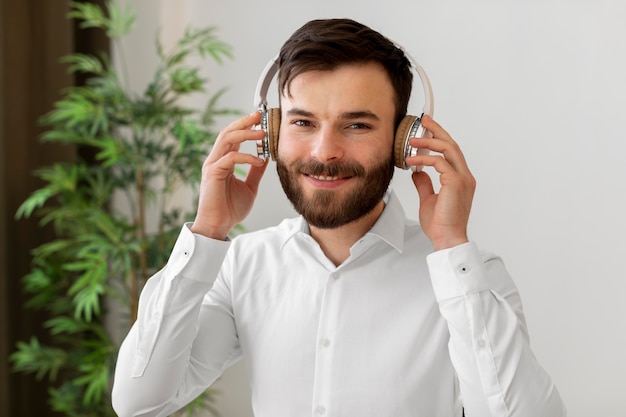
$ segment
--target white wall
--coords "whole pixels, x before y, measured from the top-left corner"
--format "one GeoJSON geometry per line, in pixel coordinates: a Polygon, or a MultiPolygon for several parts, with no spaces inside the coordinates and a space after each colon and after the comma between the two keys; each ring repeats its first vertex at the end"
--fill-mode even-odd
{"type": "MultiPolygon", "coordinates": [[[[619,0],[476,0],[388,0],[378,3],[359,0],[274,1],[242,0],[191,0],[179,1],[133,0],[131,5],[140,12],[139,28],[125,50],[131,56],[142,57],[146,49],[151,51],[156,28],[161,25],[167,38],[186,23],[196,26],[217,25],[220,36],[234,47],[235,59],[222,67],[206,66],[211,88],[231,87],[222,104],[252,112],[253,94],[259,72],[295,29],[313,17],[349,17],[362,21],[405,46],[428,71],[435,93],[435,117],[460,143],[479,183],[470,225],[471,237],[481,245],[502,255],[521,290],[535,353],[554,379],[573,417],[625,417],[626,369],[626,303],[622,302],[626,287],[626,201],[626,140],[622,126],[626,116],[626,3],[619,0]]],[[[293,213],[270,166],[254,211],[245,223],[248,230],[268,226],[293,213]]],[[[220,380],[220,407],[225,417],[250,417],[245,367],[237,365],[220,380]]],[[[417,197],[407,174],[399,171],[394,182],[410,217],[417,217],[417,197]]],[[[150,71],[151,58],[146,56],[131,65],[131,80],[140,90],[143,71],[150,71]]]]}

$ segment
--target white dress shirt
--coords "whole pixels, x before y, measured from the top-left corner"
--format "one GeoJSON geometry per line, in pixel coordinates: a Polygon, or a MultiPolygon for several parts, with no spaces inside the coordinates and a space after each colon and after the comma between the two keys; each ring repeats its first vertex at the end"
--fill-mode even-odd
{"type": "Polygon", "coordinates": [[[139,317],[120,348],[113,393],[113,404],[120,416],[167,416],[193,399],[214,382],[227,367],[246,356],[254,411],[256,417],[385,417],[461,417],[464,408],[466,417],[561,417],[567,413],[549,376],[538,364],[529,346],[528,333],[518,292],[500,258],[479,252],[474,242],[432,253],[431,244],[416,222],[407,220],[398,199],[390,192],[386,208],[374,227],[352,247],[349,258],[337,267],[326,258],[302,218],[289,219],[272,228],[242,235],[227,243],[192,234],[186,225],[182,230],[166,267],[149,280],[141,295],[139,317]]]}

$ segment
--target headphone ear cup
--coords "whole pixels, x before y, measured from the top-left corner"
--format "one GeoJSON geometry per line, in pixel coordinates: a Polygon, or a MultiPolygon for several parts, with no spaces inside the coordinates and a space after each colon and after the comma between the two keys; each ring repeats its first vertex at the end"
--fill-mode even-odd
{"type": "Polygon", "coordinates": [[[418,120],[418,116],[406,115],[399,124],[395,134],[393,151],[394,159],[394,165],[402,169],[407,169],[405,160],[407,155],[406,152],[410,136],[414,123],[418,120]]]}
{"type": "Polygon", "coordinates": [[[269,108],[268,111],[268,118],[267,133],[269,140],[269,149],[271,157],[275,162],[277,159],[278,140],[281,118],[280,108],[269,108]]]}

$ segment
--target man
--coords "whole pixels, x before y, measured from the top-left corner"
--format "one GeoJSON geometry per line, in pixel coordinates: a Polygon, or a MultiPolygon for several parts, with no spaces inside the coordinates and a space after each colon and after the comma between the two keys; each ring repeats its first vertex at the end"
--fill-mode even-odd
{"type": "Polygon", "coordinates": [[[149,280],[143,292],[138,319],[120,349],[113,394],[114,407],[121,416],[168,415],[202,393],[226,368],[244,356],[248,362],[254,413],[258,417],[335,416],[505,416],[530,417],[566,415],[564,407],[550,379],[531,352],[519,294],[499,258],[479,252],[475,244],[469,242],[466,230],[476,181],[451,135],[427,115],[422,122],[433,138],[411,139],[411,145],[433,153],[405,158],[408,165],[434,167],[442,187],[435,194],[430,176],[422,171],[412,174],[420,198],[419,223],[407,220],[397,198],[388,187],[393,174],[392,147],[394,132],[407,107],[412,78],[409,61],[399,48],[378,33],[349,19],[310,21],[292,35],[279,54],[280,138],[277,147],[277,169],[284,191],[302,217],[285,220],[278,226],[227,240],[228,232],[249,214],[267,162],[240,150],[241,143],[260,140],[265,133],[252,128],[261,121],[258,111],[235,121],[221,132],[204,165],[197,216],[193,224],[184,226],[166,267],[149,280]],[[233,176],[235,164],[248,164],[250,169],[244,181],[233,176]]]}

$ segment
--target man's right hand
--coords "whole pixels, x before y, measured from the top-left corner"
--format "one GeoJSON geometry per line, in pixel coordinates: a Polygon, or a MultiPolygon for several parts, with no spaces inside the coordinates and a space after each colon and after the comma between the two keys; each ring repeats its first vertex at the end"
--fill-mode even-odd
{"type": "Polygon", "coordinates": [[[258,190],[259,184],[268,162],[251,154],[239,152],[240,146],[244,141],[256,141],[262,139],[265,133],[261,130],[252,130],[253,126],[260,123],[260,112],[255,112],[233,122],[220,132],[211,151],[203,164],[198,209],[191,231],[215,239],[224,240],[234,226],[244,220],[251,210],[258,190]],[[234,172],[236,164],[249,165],[249,170],[245,180],[236,178],[234,172]]]}

